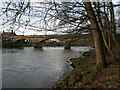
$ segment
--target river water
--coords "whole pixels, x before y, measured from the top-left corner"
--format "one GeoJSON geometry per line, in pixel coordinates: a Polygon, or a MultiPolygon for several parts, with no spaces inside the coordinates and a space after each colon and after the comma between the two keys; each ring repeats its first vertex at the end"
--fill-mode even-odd
{"type": "Polygon", "coordinates": [[[2,52],[2,87],[5,88],[48,88],[52,86],[55,83],[60,80],[60,78],[72,70],[72,67],[70,66],[69,59],[74,57],[78,57],[82,54],[78,52],[83,52],[88,51],[92,48],[84,46],[82,47],[72,47],[72,49],[70,50],[64,50],[64,47],[43,47],[43,49],[42,50],[38,49],[34,49],[33,47],[26,47],[23,49],[3,49],[2,52]]]}

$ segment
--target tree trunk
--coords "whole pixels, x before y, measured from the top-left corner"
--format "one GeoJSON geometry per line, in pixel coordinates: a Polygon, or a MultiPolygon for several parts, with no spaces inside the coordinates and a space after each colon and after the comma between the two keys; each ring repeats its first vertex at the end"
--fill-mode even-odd
{"type": "MultiPolygon", "coordinates": [[[[114,60],[118,60],[117,59],[115,55],[109,47],[106,41],[105,37],[105,33],[103,32],[104,30],[103,29],[103,25],[101,20],[101,16],[99,12],[100,12],[99,3],[99,1],[97,6],[95,2],[95,7],[96,5],[98,9],[95,8],[96,14],[96,16],[97,22],[101,32],[104,44],[104,45],[108,51],[113,57],[114,60]]],[[[109,34],[110,36],[110,33],[109,34]]],[[[111,41],[111,40],[110,39],[110,41],[111,41]]]]}
{"type": "Polygon", "coordinates": [[[105,55],[103,48],[104,48],[103,44],[103,40],[101,32],[98,24],[97,21],[95,14],[92,7],[91,2],[83,2],[87,11],[88,16],[91,23],[91,28],[93,29],[92,32],[95,46],[96,52],[96,63],[98,68],[104,68],[106,66],[106,62],[105,55]]]}
{"type": "Polygon", "coordinates": [[[110,10],[111,22],[111,26],[112,38],[112,44],[113,48],[115,45],[118,46],[118,43],[116,39],[116,31],[115,18],[113,5],[112,0],[111,0],[110,5],[110,10]]]}

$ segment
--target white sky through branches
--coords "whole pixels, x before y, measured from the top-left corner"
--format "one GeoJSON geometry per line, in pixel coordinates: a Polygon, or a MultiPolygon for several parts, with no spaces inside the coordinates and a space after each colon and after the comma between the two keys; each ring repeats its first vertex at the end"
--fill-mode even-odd
{"type": "MultiPolygon", "coordinates": [[[[31,20],[32,22],[31,23],[33,26],[36,25],[39,27],[37,28],[32,29],[30,26],[26,27],[21,27],[17,30],[15,30],[17,35],[35,35],[50,34],[56,34],[59,32],[55,32],[44,30],[41,29],[43,24],[45,23],[40,22],[39,23],[40,19],[39,17],[43,17],[41,16],[43,15],[38,12],[34,12],[36,11],[32,12],[35,14],[33,15],[40,15],[37,17],[32,17],[31,15],[31,20]]],[[[33,6],[37,7],[41,5],[41,1],[42,2],[48,1],[46,2],[50,1],[49,2],[57,1],[61,1],[59,0],[30,0],[31,4],[33,6]]],[[[0,20],[1,18],[0,23],[0,29],[1,31],[0,32],[4,31],[3,30],[7,31],[9,26],[8,25],[4,26],[6,25],[2,25],[2,20],[4,20],[4,17],[0,16],[0,20]]],[[[0,11],[2,7],[3,9],[4,5],[1,3],[6,2],[10,2],[10,1],[14,2],[18,1],[17,2],[20,0],[0,0],[0,11]]],[[[73,2],[78,1],[79,1],[81,0],[60,0],[65,2],[71,1],[71,2],[75,1],[73,2]]],[[[53,21],[51,20],[47,23],[51,26],[54,25],[53,21]]],[[[59,22],[59,20],[56,20],[55,22],[56,26],[59,22]]],[[[114,0],[113,2],[114,4],[120,0],[114,0]]],[[[23,17],[23,19],[28,19],[25,17],[23,17]]],[[[29,0],[25,0],[25,1],[29,1],[29,0]]],[[[88,0],[83,0],[86,1],[88,0]]],[[[1,16],[1,11],[0,14],[1,16]]],[[[103,1],[105,0],[101,0],[103,1]]]]}

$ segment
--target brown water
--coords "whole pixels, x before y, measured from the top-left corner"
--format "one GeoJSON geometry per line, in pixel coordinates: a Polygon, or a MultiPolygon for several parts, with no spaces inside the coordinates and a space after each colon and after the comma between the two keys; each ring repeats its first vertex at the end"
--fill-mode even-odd
{"type": "Polygon", "coordinates": [[[2,52],[2,83],[3,88],[48,88],[56,82],[60,80],[60,78],[64,76],[64,75],[72,70],[72,68],[68,62],[69,59],[73,57],[77,57],[82,55],[78,52],[83,52],[87,51],[91,49],[90,47],[72,47],[72,49],[70,50],[64,50],[64,48],[62,47],[43,47],[43,50],[35,49],[32,47],[25,47],[25,48],[21,50],[17,49],[3,49],[2,52]]]}

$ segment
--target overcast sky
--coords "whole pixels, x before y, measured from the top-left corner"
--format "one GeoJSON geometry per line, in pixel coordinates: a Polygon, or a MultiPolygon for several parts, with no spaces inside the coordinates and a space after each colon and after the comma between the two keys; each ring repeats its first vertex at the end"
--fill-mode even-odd
{"type": "MultiPolygon", "coordinates": [[[[27,28],[23,26],[23,27],[18,28],[20,29],[15,30],[16,34],[19,35],[35,35],[50,34],[56,34],[59,32],[55,32],[49,31],[50,32],[40,29],[37,28],[34,30],[33,31],[31,27],[27,27],[27,28]]],[[[32,20],[31,24],[34,25],[40,26],[44,24],[45,23],[39,22],[40,20],[40,18],[35,17],[31,17],[31,22],[32,20]]],[[[38,6],[41,4],[38,2],[49,1],[55,1],[53,0],[29,0],[31,1],[33,6],[38,6]]],[[[2,33],[2,30],[6,30],[4,31],[8,30],[9,26],[10,25],[1,25],[2,23],[2,19],[3,21],[4,17],[0,17],[1,21],[0,19],[0,29],[2,33]]],[[[20,1],[18,0],[0,0],[0,11],[3,6],[2,2],[11,1],[20,1]]],[[[43,15],[37,12],[33,12],[34,14],[37,13],[38,15],[42,15],[40,16],[38,17],[43,17],[41,16],[43,15]]],[[[23,17],[24,20],[29,19],[27,17],[23,17]]],[[[52,25],[54,23],[51,22],[47,23],[52,25]]],[[[118,1],[120,0],[114,0],[114,3],[118,1]]],[[[56,25],[58,22],[60,21],[56,21],[56,25]]],[[[68,0],[62,0],[65,1],[70,1],[68,0]]],[[[71,1],[73,1],[71,0],[69,0],[71,1]]],[[[76,0],[73,0],[74,1],[76,0]]]]}

